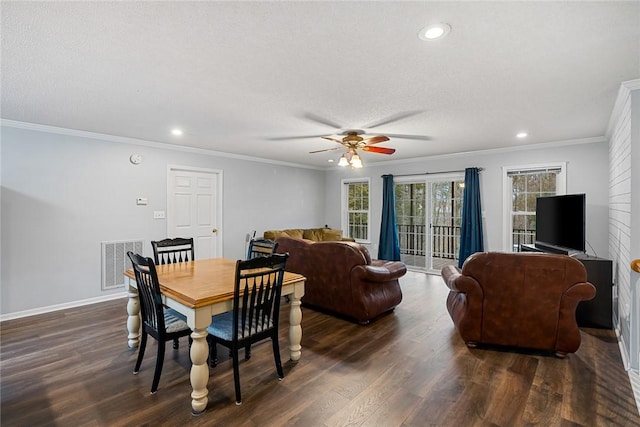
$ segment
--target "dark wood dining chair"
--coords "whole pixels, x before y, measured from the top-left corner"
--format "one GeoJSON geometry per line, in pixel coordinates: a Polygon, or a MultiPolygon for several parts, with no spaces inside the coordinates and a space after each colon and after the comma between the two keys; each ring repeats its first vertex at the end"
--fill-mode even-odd
{"type": "Polygon", "coordinates": [[[162,302],[158,278],[154,262],[151,258],[146,258],[129,251],[127,254],[132,262],[139,298],[142,323],[141,337],[137,359],[133,374],[138,374],[144,355],[148,334],[158,341],[158,345],[155,370],[151,390],[152,395],[157,391],[163,365],[166,341],[177,340],[181,337],[188,336],[191,344],[191,331],[182,315],[170,308],[165,308],[162,302]]]}
{"type": "MultiPolygon", "coordinates": [[[[169,238],[157,241],[151,241],[154,257],[154,261],[156,265],[172,264],[174,263],[192,261],[195,259],[194,243],[194,238],[169,238]]],[[[173,343],[173,349],[179,349],[179,342],[176,338],[173,343]]]]}
{"type": "Polygon", "coordinates": [[[271,339],[277,374],[281,381],[284,377],[280,355],[278,339],[278,330],[281,292],[286,262],[289,254],[275,254],[265,257],[259,257],[245,261],[237,260],[236,267],[233,306],[233,311],[213,316],[211,325],[207,328],[210,353],[210,358],[209,362],[211,366],[217,366],[217,356],[216,343],[230,349],[233,366],[236,401],[237,406],[242,404],[239,374],[239,349],[246,348],[252,344],[267,338],[271,339]]]}
{"type": "Polygon", "coordinates": [[[156,265],[170,264],[180,262],[192,261],[195,259],[194,242],[194,238],[169,238],[157,241],[151,241],[154,255],[154,260],[156,265]]]}
{"type": "Polygon", "coordinates": [[[252,239],[249,244],[247,259],[252,259],[258,257],[263,257],[271,255],[275,252],[278,246],[278,243],[272,240],[266,239],[252,239]]]}

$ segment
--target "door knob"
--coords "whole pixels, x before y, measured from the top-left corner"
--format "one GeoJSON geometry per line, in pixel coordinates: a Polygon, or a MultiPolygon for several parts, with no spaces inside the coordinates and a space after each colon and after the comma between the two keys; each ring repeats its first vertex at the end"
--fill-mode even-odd
{"type": "Polygon", "coordinates": [[[218,230],[215,228],[213,228],[212,231],[212,233],[217,233],[218,230]]]}

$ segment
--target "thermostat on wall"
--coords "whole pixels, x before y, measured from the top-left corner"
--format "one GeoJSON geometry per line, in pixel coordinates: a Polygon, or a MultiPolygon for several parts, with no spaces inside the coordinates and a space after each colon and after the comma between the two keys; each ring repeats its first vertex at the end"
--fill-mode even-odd
{"type": "Polygon", "coordinates": [[[142,163],[143,159],[142,155],[140,154],[134,153],[136,154],[132,154],[129,159],[132,164],[138,164],[142,163]]]}

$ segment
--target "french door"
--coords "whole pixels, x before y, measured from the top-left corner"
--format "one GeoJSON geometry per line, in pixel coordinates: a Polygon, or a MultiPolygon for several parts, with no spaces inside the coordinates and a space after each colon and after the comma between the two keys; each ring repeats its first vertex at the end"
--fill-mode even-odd
{"type": "Polygon", "coordinates": [[[398,228],[401,259],[409,268],[431,272],[439,272],[444,265],[457,264],[459,250],[462,197],[464,182],[463,176],[457,174],[445,176],[409,177],[395,178],[395,200],[396,220],[398,228]]]}

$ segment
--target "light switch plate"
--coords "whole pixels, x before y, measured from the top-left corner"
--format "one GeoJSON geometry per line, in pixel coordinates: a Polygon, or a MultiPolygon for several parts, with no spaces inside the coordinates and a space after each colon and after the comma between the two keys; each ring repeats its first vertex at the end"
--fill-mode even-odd
{"type": "Polygon", "coordinates": [[[153,218],[156,219],[164,219],[165,217],[165,211],[154,211],[153,214],[153,218]]]}

